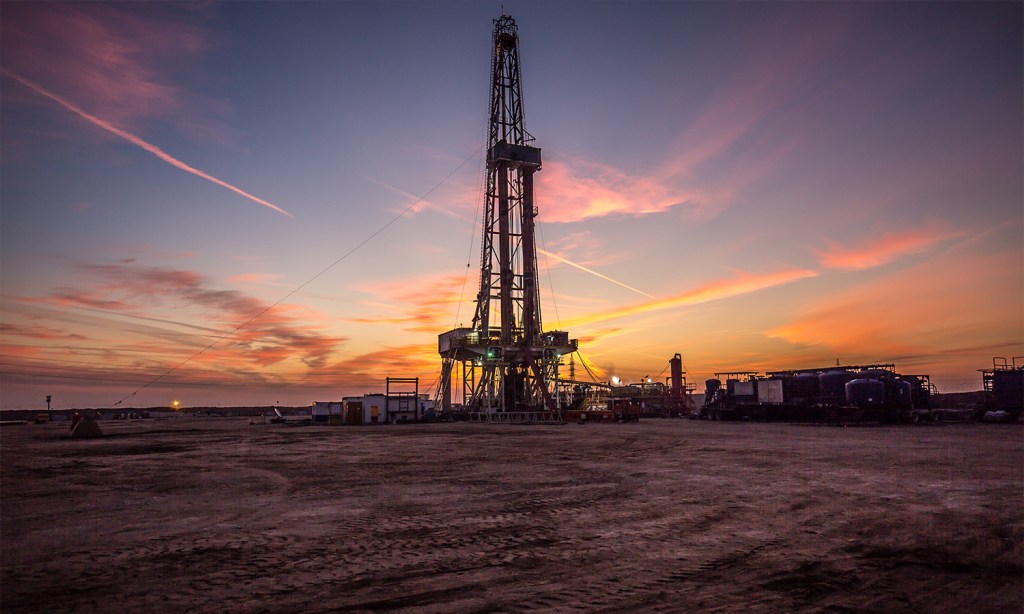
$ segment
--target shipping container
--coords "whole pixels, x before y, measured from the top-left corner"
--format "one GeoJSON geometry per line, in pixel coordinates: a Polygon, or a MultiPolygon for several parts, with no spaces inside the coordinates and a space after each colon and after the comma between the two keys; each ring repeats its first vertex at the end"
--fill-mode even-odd
{"type": "Polygon", "coordinates": [[[735,381],[732,393],[737,396],[746,397],[751,397],[755,395],[755,381],[735,381]]]}
{"type": "Polygon", "coordinates": [[[757,389],[757,399],[759,403],[770,404],[781,404],[784,402],[783,387],[783,380],[779,379],[769,379],[759,381],[757,389]]]}

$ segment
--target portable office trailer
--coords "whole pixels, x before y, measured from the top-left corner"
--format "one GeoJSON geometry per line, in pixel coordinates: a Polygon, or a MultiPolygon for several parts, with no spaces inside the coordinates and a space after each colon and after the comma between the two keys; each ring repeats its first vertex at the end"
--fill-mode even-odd
{"type": "Polygon", "coordinates": [[[312,422],[329,422],[332,416],[340,416],[343,414],[342,409],[343,406],[341,402],[313,402],[311,410],[312,422]]]}
{"type": "Polygon", "coordinates": [[[383,424],[388,422],[390,418],[386,401],[386,396],[382,394],[368,394],[358,397],[347,397],[343,398],[346,408],[346,424],[359,425],[383,424]]]}
{"type": "Polygon", "coordinates": [[[400,397],[395,395],[388,399],[387,395],[378,393],[351,397],[344,397],[342,401],[344,408],[344,425],[366,425],[421,421],[433,408],[433,403],[426,394],[422,395],[409,397],[405,396],[400,397]]]}

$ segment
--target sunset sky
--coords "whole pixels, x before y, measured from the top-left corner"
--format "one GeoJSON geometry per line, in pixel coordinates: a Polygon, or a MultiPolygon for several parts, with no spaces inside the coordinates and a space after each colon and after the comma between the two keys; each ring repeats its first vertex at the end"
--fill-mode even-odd
{"type": "MultiPolygon", "coordinates": [[[[301,405],[384,389],[384,377],[421,377],[421,389],[432,389],[438,377],[437,334],[471,321],[478,277],[483,170],[492,21],[502,13],[498,2],[2,3],[2,82],[0,210],[0,407],[41,408],[51,393],[54,408],[170,405],[301,405]]],[[[977,390],[993,356],[1024,356],[1024,138],[1022,2],[860,3],[503,2],[519,25],[526,124],[545,158],[536,182],[544,328],[569,330],[601,378],[659,376],[679,352],[692,382],[717,372],[892,362],[903,373],[929,374],[941,392],[977,390]]]]}

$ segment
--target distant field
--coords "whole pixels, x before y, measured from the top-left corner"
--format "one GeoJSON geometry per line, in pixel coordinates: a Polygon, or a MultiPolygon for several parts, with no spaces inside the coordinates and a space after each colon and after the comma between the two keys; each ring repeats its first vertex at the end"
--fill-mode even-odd
{"type": "Polygon", "coordinates": [[[106,437],[92,440],[67,440],[65,423],[0,427],[0,611],[7,612],[68,611],[409,611],[466,612],[549,610],[608,611],[734,611],[1021,612],[1024,604],[1024,427],[978,424],[845,428],[825,426],[659,420],[638,423],[516,427],[449,424],[365,427],[250,425],[248,418],[183,418],[102,423],[106,437]]]}
{"type": "MultiPolygon", "coordinates": [[[[274,406],[239,406],[237,407],[191,407],[175,410],[169,407],[127,408],[112,409],[108,408],[97,409],[93,408],[63,409],[50,411],[49,415],[55,419],[68,419],[76,412],[83,412],[94,415],[98,414],[105,419],[112,419],[119,416],[127,416],[131,414],[147,414],[163,417],[183,417],[187,416],[215,414],[226,416],[260,416],[265,414],[273,415],[274,406]]],[[[33,420],[37,415],[49,413],[44,409],[33,410],[13,409],[0,411],[0,420],[33,420]]],[[[276,406],[279,410],[288,415],[310,414],[310,406],[298,407],[290,407],[276,406]]]]}

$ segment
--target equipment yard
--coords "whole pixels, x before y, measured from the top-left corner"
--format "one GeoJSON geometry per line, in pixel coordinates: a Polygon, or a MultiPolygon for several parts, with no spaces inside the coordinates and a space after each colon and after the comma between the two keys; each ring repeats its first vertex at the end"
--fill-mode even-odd
{"type": "Polygon", "coordinates": [[[393,611],[792,611],[1020,612],[1024,606],[1024,441],[1020,425],[955,424],[863,427],[663,420],[626,424],[519,426],[458,423],[365,427],[250,425],[246,418],[182,418],[104,423],[101,439],[67,439],[65,424],[2,427],[2,611],[393,611]]]}

